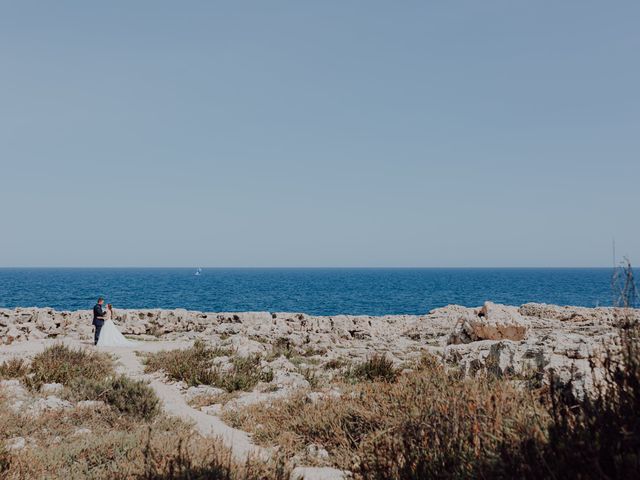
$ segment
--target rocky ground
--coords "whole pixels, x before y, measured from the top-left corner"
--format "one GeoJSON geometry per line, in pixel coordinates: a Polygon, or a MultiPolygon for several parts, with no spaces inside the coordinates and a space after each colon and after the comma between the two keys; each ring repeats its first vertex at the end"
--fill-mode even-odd
{"type": "MultiPolygon", "coordinates": [[[[148,381],[160,398],[167,413],[193,421],[201,435],[221,437],[238,459],[250,454],[269,457],[270,449],[254,445],[250,435],[227,425],[223,420],[228,412],[304,392],[311,403],[321,397],[341,395],[339,384],[351,367],[377,354],[384,354],[400,370],[408,370],[428,351],[447,366],[468,375],[489,370],[497,375],[543,382],[551,369],[564,381],[572,379],[579,390],[588,390],[593,380],[590,359],[597,360],[606,349],[615,349],[616,326],[630,315],[640,318],[640,313],[604,308],[564,307],[540,304],[527,304],[517,307],[498,305],[488,302],[480,308],[467,308],[453,305],[434,310],[423,316],[399,315],[379,317],[339,315],[323,317],[292,313],[247,312],[243,313],[209,313],[181,310],[115,310],[115,322],[124,334],[139,341],[132,349],[105,349],[117,359],[119,371],[134,378],[148,381]],[[222,372],[233,370],[237,358],[256,358],[256,368],[265,373],[254,385],[229,391],[214,385],[195,385],[173,380],[163,373],[144,371],[145,356],[156,352],[190,347],[197,338],[222,352],[213,359],[212,367],[222,372]]],[[[29,358],[56,342],[92,349],[93,330],[90,311],[60,312],[47,308],[19,308],[14,310],[0,309],[0,363],[15,357],[29,358]]],[[[33,395],[16,380],[3,380],[0,389],[12,409],[35,417],[45,411],[92,407],[88,404],[73,404],[56,396],[58,385],[48,385],[37,395],[33,395]]],[[[340,478],[347,474],[330,467],[326,452],[321,445],[310,445],[295,461],[294,477],[299,478],[340,478]]],[[[30,448],[31,438],[9,438],[5,445],[14,450],[30,448]]]]}

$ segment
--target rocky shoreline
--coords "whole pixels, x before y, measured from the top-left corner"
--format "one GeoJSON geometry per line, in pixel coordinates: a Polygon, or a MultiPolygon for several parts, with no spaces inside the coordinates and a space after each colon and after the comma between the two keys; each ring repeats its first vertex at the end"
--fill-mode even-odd
{"type": "MultiPolygon", "coordinates": [[[[499,305],[487,301],[482,307],[470,308],[452,305],[436,309],[424,315],[353,316],[349,315],[315,316],[298,313],[242,312],[229,313],[188,311],[180,309],[115,310],[115,321],[124,334],[148,340],[187,341],[201,338],[213,344],[222,344],[234,347],[238,355],[263,354],[278,342],[313,353],[327,361],[336,358],[363,359],[374,353],[384,353],[398,365],[416,358],[426,351],[441,357],[446,364],[459,368],[468,374],[487,367],[499,374],[545,373],[551,369],[563,379],[586,380],[590,374],[589,357],[597,358],[601,352],[615,344],[617,324],[630,316],[640,320],[639,310],[573,307],[529,303],[518,307],[499,305]]],[[[70,338],[89,341],[92,337],[91,311],[57,311],[50,308],[0,309],[0,345],[45,339],[70,338]]]]}
{"type": "MultiPolygon", "coordinates": [[[[455,373],[454,378],[476,377],[482,385],[486,374],[503,378],[520,393],[522,384],[540,390],[551,377],[568,384],[580,395],[592,391],[594,380],[602,371],[598,362],[619,348],[619,327],[632,319],[640,321],[640,310],[572,307],[528,303],[518,307],[486,303],[477,309],[452,305],[434,310],[425,315],[353,316],[313,316],[299,313],[263,312],[214,313],[182,310],[116,310],[114,320],[124,334],[138,342],[133,348],[94,348],[91,310],[67,312],[44,308],[0,309],[0,366],[16,370],[13,375],[0,380],[0,397],[13,419],[44,422],[50,415],[63,414],[71,417],[96,415],[85,411],[113,411],[96,399],[71,401],[68,393],[74,384],[46,383],[34,391],[27,371],[40,353],[57,348],[72,348],[70,355],[106,355],[115,362],[116,372],[153,389],[166,415],[192,423],[199,438],[220,441],[239,463],[250,456],[269,460],[276,450],[255,439],[255,421],[242,422],[243,415],[252,415],[279,402],[303,402],[296,405],[317,405],[351,401],[358,368],[378,361],[386,372],[409,379],[433,358],[455,373]],[[168,370],[178,364],[183,372],[195,367],[198,355],[209,355],[201,380],[177,377],[168,370]],[[158,366],[150,369],[149,358],[157,358],[158,366]]],[[[321,444],[298,445],[287,459],[292,479],[320,480],[352,478],[339,459],[340,450],[326,448],[321,444]]],[[[46,432],[16,429],[4,439],[5,449],[13,454],[38,451],[46,432]]],[[[77,425],[68,439],[59,435],[53,440],[72,444],[80,434],[97,439],[89,426],[77,425]]]]}

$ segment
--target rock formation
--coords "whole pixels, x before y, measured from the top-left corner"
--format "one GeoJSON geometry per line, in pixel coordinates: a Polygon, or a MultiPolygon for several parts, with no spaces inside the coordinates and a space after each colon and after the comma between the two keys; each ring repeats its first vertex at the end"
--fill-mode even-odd
{"type": "MultiPolygon", "coordinates": [[[[640,311],[602,308],[565,307],[540,304],[526,304],[519,307],[505,306],[487,302],[480,308],[469,308],[453,305],[433,310],[425,315],[354,316],[348,315],[314,316],[298,313],[247,312],[239,313],[213,313],[182,310],[116,310],[115,321],[125,334],[167,340],[191,340],[202,338],[214,343],[224,342],[234,348],[239,355],[270,352],[274,345],[283,344],[328,360],[339,357],[351,360],[363,359],[375,352],[384,352],[398,365],[416,358],[426,351],[439,356],[449,365],[469,374],[488,368],[498,374],[541,375],[552,369],[563,378],[583,378],[587,384],[590,373],[589,358],[596,357],[615,344],[617,325],[630,315],[640,320],[640,311]]],[[[49,308],[0,309],[0,344],[52,338],[73,337],[88,341],[92,338],[91,311],[60,312],[49,308]]],[[[282,368],[275,371],[276,377],[283,383],[304,383],[282,368]]]]}

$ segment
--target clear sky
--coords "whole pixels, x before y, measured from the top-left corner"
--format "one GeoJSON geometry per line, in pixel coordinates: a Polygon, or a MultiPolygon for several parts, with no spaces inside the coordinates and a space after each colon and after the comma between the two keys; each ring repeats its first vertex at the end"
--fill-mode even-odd
{"type": "Polygon", "coordinates": [[[640,1],[327,1],[39,1],[0,1],[0,266],[608,266],[611,262],[611,238],[616,237],[619,252],[640,262],[640,1]]]}

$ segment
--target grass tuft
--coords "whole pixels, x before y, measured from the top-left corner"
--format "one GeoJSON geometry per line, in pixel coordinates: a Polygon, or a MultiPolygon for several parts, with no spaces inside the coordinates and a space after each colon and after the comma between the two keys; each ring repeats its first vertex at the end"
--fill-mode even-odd
{"type": "Polygon", "coordinates": [[[232,361],[232,367],[228,372],[215,371],[214,376],[213,385],[231,392],[240,391],[238,390],[247,391],[252,390],[260,381],[268,383],[273,380],[273,372],[269,369],[263,370],[261,367],[261,358],[258,354],[245,357],[235,357],[232,361]]]}
{"type": "Polygon", "coordinates": [[[399,372],[394,366],[392,361],[383,354],[373,354],[370,358],[363,362],[354,366],[346,372],[347,378],[359,381],[379,381],[394,382],[398,376],[399,372]]]}
{"type": "Polygon", "coordinates": [[[29,371],[29,365],[24,359],[20,358],[13,358],[3,362],[0,366],[0,379],[6,379],[23,378],[29,371]]]}
{"type": "Polygon", "coordinates": [[[66,385],[78,378],[85,378],[102,379],[115,374],[112,358],[108,354],[80,349],[74,349],[61,344],[55,344],[34,357],[30,367],[31,374],[28,381],[28,385],[36,389],[45,383],[61,383],[66,385]]]}
{"type": "Polygon", "coordinates": [[[322,444],[330,453],[332,465],[359,473],[361,478],[470,478],[480,454],[493,459],[504,442],[516,442],[525,431],[530,437],[540,433],[539,426],[547,416],[533,394],[519,390],[509,383],[490,378],[461,379],[450,375],[439,365],[425,363],[418,369],[391,382],[383,375],[371,381],[342,385],[340,398],[329,396],[311,403],[303,393],[265,405],[253,405],[225,412],[224,419],[236,427],[250,431],[256,441],[269,446],[278,445],[287,456],[303,455],[305,445],[322,444]],[[411,468],[416,468],[417,474],[411,477],[411,468]]]}
{"type": "Polygon", "coordinates": [[[145,372],[163,371],[172,379],[178,381],[183,381],[191,386],[203,385],[213,385],[216,378],[216,375],[212,368],[212,361],[215,357],[231,355],[234,352],[230,349],[218,348],[210,348],[201,340],[196,340],[191,348],[185,349],[179,349],[147,354],[144,360],[145,366],[145,372]]]}
{"type": "Polygon", "coordinates": [[[154,391],[144,381],[134,380],[123,375],[113,378],[98,380],[83,378],[75,379],[69,386],[67,397],[75,401],[88,400],[99,400],[106,403],[121,413],[143,420],[150,420],[160,413],[160,402],[154,391]]]}
{"type": "Polygon", "coordinates": [[[169,377],[175,380],[184,381],[191,386],[204,385],[210,385],[225,389],[229,392],[241,390],[251,390],[259,381],[270,382],[273,378],[273,371],[261,369],[261,356],[256,354],[246,357],[232,357],[231,362],[231,368],[225,371],[212,366],[212,359],[218,356],[227,356],[233,353],[231,350],[218,348],[214,349],[208,347],[201,341],[197,340],[191,348],[182,350],[175,350],[159,352],[147,355],[145,359],[145,372],[164,370],[169,377]]]}

